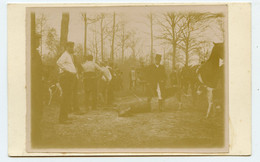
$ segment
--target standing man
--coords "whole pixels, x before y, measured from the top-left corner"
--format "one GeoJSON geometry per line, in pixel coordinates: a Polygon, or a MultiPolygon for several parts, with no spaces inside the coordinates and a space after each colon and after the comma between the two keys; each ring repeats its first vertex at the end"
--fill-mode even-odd
{"type": "Polygon", "coordinates": [[[107,98],[107,104],[111,106],[113,106],[114,98],[114,92],[116,85],[115,86],[116,77],[117,77],[114,69],[114,65],[112,61],[110,61],[108,66],[107,67],[109,70],[112,77],[109,84],[108,83],[107,98]]]}
{"type": "Polygon", "coordinates": [[[153,96],[156,96],[158,98],[159,110],[162,111],[163,107],[162,108],[163,104],[165,95],[165,87],[166,75],[164,66],[160,64],[161,62],[161,55],[157,54],[156,53],[155,59],[155,63],[149,67],[147,72],[148,90],[148,103],[151,104],[151,100],[153,96]]]}
{"type": "Polygon", "coordinates": [[[99,84],[100,83],[99,85],[100,91],[102,98],[102,100],[103,104],[107,104],[107,99],[108,87],[110,82],[112,78],[112,76],[108,68],[104,62],[101,62],[101,68],[103,72],[103,76],[102,74],[99,84]]]}
{"type": "Polygon", "coordinates": [[[60,69],[60,85],[62,89],[62,101],[60,109],[59,122],[64,124],[68,124],[68,114],[70,106],[71,96],[72,98],[72,94],[73,88],[72,90],[73,85],[72,85],[77,73],[77,71],[75,67],[73,59],[74,47],[74,42],[67,42],[66,46],[66,50],[60,57],[57,62],[57,64],[60,69]]]}
{"type": "Polygon", "coordinates": [[[136,71],[134,67],[131,67],[130,74],[129,72],[130,76],[129,74],[130,78],[130,90],[134,89],[136,85],[136,71]]]}
{"type": "MultiPolygon", "coordinates": [[[[85,91],[86,101],[87,109],[90,105],[92,108],[92,109],[96,109],[97,99],[97,80],[98,74],[97,76],[98,71],[102,72],[102,74],[105,73],[101,70],[103,69],[93,61],[93,56],[91,55],[87,55],[86,58],[86,62],[82,64],[82,66],[84,74],[84,87],[85,91]],[[90,99],[91,97],[91,101],[90,99]]],[[[108,75],[104,74],[105,77],[108,77],[106,76],[108,75]]],[[[108,80],[109,80],[109,78],[105,78],[108,80]]]]}
{"type": "Polygon", "coordinates": [[[76,115],[81,115],[83,114],[80,109],[78,98],[79,82],[80,82],[79,75],[81,73],[82,69],[79,58],[74,54],[73,57],[73,62],[76,68],[77,73],[76,76],[73,81],[72,86],[72,100],[71,104],[72,112],[76,115]]]}

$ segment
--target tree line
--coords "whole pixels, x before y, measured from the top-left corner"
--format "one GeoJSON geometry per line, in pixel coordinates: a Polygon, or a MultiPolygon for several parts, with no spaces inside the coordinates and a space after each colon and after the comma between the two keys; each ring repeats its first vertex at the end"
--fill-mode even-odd
{"type": "MultiPolygon", "coordinates": [[[[88,54],[92,54],[97,61],[105,61],[109,60],[113,62],[117,62],[124,63],[127,59],[131,59],[135,61],[141,60],[147,64],[153,63],[153,57],[156,52],[154,46],[160,46],[164,48],[163,52],[164,64],[168,63],[168,67],[172,70],[178,68],[177,64],[181,64],[183,66],[189,66],[189,63],[194,59],[193,55],[198,55],[199,59],[199,63],[206,61],[210,53],[210,44],[211,42],[204,39],[203,30],[204,31],[213,26],[222,34],[222,38],[224,41],[224,16],[220,13],[179,12],[151,13],[145,15],[145,19],[149,27],[147,31],[147,35],[150,39],[148,43],[150,47],[150,52],[143,51],[143,40],[138,36],[138,32],[128,27],[132,22],[127,20],[126,18],[119,13],[100,13],[95,15],[86,13],[80,13],[81,20],[84,27],[83,42],[75,45],[75,53],[82,58],[88,54]],[[160,42],[160,44],[155,44],[155,41],[160,42]],[[127,52],[129,56],[125,56],[127,52]]],[[[57,30],[47,23],[48,19],[44,14],[38,14],[36,21],[36,28],[38,33],[42,35],[39,51],[43,61],[46,64],[53,64],[60,55],[64,48],[68,36],[69,28],[68,28],[70,17],[69,13],[63,13],[61,23],[60,38],[58,38],[57,30]]]]}

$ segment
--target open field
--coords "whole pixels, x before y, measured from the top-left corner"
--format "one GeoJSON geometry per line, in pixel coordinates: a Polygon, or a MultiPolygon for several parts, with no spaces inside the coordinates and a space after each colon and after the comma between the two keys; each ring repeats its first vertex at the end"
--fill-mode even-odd
{"type": "MultiPolygon", "coordinates": [[[[49,106],[45,106],[44,110],[43,119],[41,125],[42,139],[42,143],[40,147],[45,148],[162,148],[179,148],[183,147],[188,148],[197,147],[221,147],[224,143],[224,129],[223,110],[218,110],[215,115],[206,120],[205,117],[206,110],[205,103],[201,104],[201,108],[196,107],[192,107],[189,97],[184,98],[185,103],[182,109],[178,109],[176,98],[172,97],[166,100],[163,113],[158,111],[155,100],[152,105],[153,111],[148,113],[135,114],[129,117],[119,117],[116,111],[110,107],[99,106],[98,110],[94,110],[86,111],[83,105],[80,109],[86,113],[79,115],[70,114],[72,124],[59,124],[58,120],[59,110],[59,106],[56,102],[49,106]]],[[[119,97],[115,100],[116,105],[120,105],[122,107],[126,107],[133,103],[137,106],[141,101],[130,95],[129,96],[119,97]]]]}

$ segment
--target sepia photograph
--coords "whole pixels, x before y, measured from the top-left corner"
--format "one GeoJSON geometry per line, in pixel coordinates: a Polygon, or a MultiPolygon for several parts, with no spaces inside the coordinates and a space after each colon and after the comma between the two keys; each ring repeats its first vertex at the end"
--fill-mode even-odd
{"type": "Polygon", "coordinates": [[[111,153],[111,155],[118,153],[153,153],[196,152],[212,153],[229,151],[228,93],[228,6],[224,4],[214,5],[135,5],[67,7],[26,7],[26,72],[27,94],[26,131],[26,147],[28,152],[60,152],[111,153]]]}

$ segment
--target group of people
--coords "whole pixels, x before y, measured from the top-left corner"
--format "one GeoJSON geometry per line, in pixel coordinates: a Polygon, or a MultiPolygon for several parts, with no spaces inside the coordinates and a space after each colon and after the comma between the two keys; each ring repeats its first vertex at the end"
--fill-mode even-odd
{"type": "MultiPolygon", "coordinates": [[[[59,83],[62,94],[60,95],[62,96],[60,108],[59,121],[61,123],[69,123],[68,113],[72,106],[74,112],[81,114],[81,110],[79,108],[77,100],[77,81],[81,75],[83,79],[84,88],[85,94],[85,102],[87,108],[91,107],[94,111],[97,107],[98,87],[103,97],[103,101],[109,104],[113,104],[114,92],[115,88],[113,80],[116,74],[114,69],[112,65],[106,65],[103,61],[99,64],[95,63],[92,55],[87,55],[83,63],[77,64],[75,63],[74,50],[74,42],[67,42],[66,49],[60,57],[57,62],[59,69],[59,83]]],[[[147,66],[144,71],[143,75],[143,79],[145,80],[147,88],[146,95],[147,93],[147,105],[149,105],[145,107],[149,112],[151,109],[151,100],[155,95],[158,99],[159,106],[159,110],[162,110],[162,107],[165,95],[165,85],[166,75],[164,67],[161,63],[161,55],[157,54],[155,58],[154,64],[147,66]]],[[[130,72],[130,76],[131,80],[130,86],[131,90],[136,84],[135,71],[132,69],[130,72]]],[[[118,87],[122,86],[122,83],[119,83],[118,87]]],[[[142,109],[142,107],[140,107],[138,111],[142,109]]]]}
{"type": "Polygon", "coordinates": [[[93,61],[93,56],[88,54],[82,64],[76,63],[74,52],[74,43],[69,41],[66,45],[66,49],[60,57],[57,62],[59,69],[59,84],[61,92],[62,99],[61,100],[59,120],[60,123],[69,123],[68,114],[72,105],[73,110],[77,115],[82,113],[79,107],[78,102],[78,98],[77,94],[78,88],[77,89],[79,77],[83,77],[83,82],[85,94],[85,99],[86,107],[94,110],[97,108],[98,86],[103,97],[103,101],[110,105],[113,101],[113,90],[114,92],[113,83],[114,76],[115,74],[113,68],[109,66],[102,62],[99,65],[93,61]]]}

